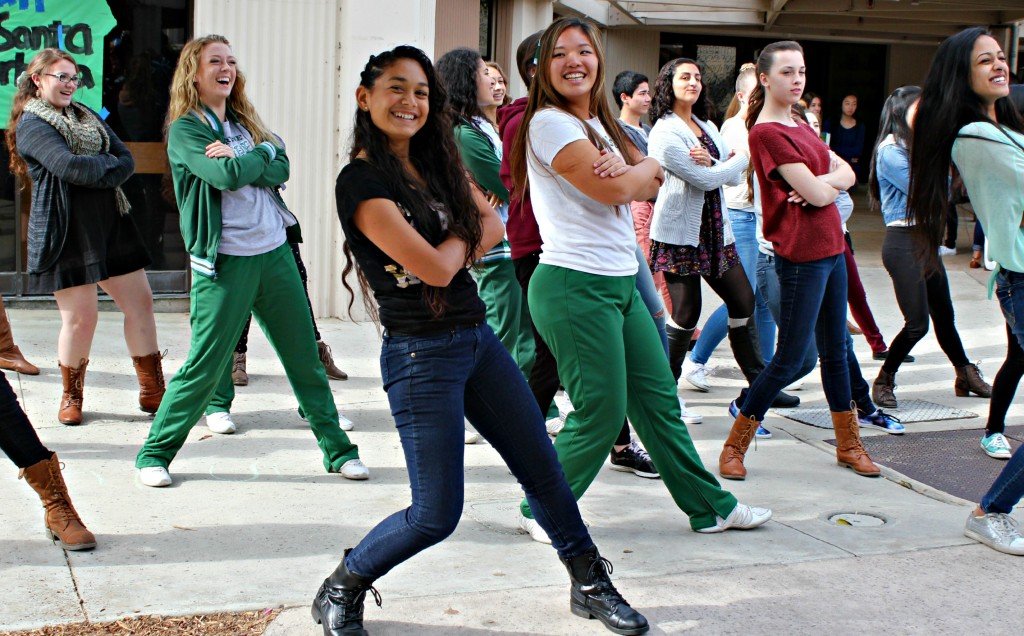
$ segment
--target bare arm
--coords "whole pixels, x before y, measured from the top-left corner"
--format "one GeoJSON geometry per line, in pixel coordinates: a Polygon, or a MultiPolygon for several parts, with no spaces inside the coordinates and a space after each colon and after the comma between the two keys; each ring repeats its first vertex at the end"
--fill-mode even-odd
{"type": "Polygon", "coordinates": [[[846,190],[853,186],[856,182],[856,175],[851,166],[844,160],[834,153],[831,153],[833,159],[830,173],[817,177],[837,190],[846,190]]]}
{"type": "Polygon", "coordinates": [[[587,196],[598,202],[610,205],[623,205],[635,200],[647,200],[655,197],[661,182],[665,178],[657,161],[647,158],[611,179],[595,174],[595,165],[601,158],[601,152],[587,140],[580,139],[570,143],[559,151],[552,162],[552,168],[561,176],[587,196]]]}

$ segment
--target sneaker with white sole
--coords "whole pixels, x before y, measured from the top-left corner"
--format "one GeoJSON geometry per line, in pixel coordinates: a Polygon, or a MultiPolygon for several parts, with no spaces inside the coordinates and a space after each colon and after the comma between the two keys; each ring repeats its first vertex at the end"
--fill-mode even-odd
{"type": "Polygon", "coordinates": [[[160,466],[153,466],[138,469],[139,480],[143,485],[156,488],[169,486],[173,483],[166,467],[160,466]]]}
{"type": "Polygon", "coordinates": [[[938,254],[940,257],[956,255],[957,252],[955,248],[952,248],[942,245],[938,247],[938,254]]]}
{"type": "Polygon", "coordinates": [[[1011,515],[1000,513],[989,513],[979,517],[971,513],[968,517],[965,526],[964,535],[1001,552],[1013,555],[1024,556],[1024,537],[1022,537],[1016,520],[1011,515]]]}
{"type": "Polygon", "coordinates": [[[629,445],[619,452],[613,447],[610,454],[610,469],[622,472],[631,472],[640,477],[651,479],[659,479],[660,475],[649,455],[644,449],[639,446],[635,440],[631,440],[629,445]]]}
{"type": "Polygon", "coordinates": [[[237,429],[229,412],[224,411],[220,412],[206,413],[205,420],[206,425],[210,431],[219,434],[231,434],[235,433],[237,429]]]}
{"type": "Polygon", "coordinates": [[[528,518],[524,515],[520,514],[519,525],[519,532],[523,534],[527,534],[535,541],[546,544],[551,544],[551,540],[543,529],[539,525],[535,519],[528,518]]]}
{"type": "Polygon", "coordinates": [[[706,528],[699,529],[697,532],[706,534],[722,532],[729,529],[749,530],[762,525],[772,518],[772,510],[765,508],[753,507],[739,502],[725,520],[716,516],[716,525],[706,528]]]}
{"type": "Polygon", "coordinates": [[[679,401],[681,412],[681,418],[684,424],[689,425],[698,425],[703,423],[703,417],[701,414],[687,408],[685,401],[682,397],[679,397],[679,401]]]}
{"type": "Polygon", "coordinates": [[[481,441],[482,438],[480,434],[474,430],[467,428],[465,431],[465,436],[464,440],[465,444],[470,445],[476,444],[481,441]]]}
{"type": "Polygon", "coordinates": [[[858,420],[860,428],[871,428],[880,429],[890,434],[897,435],[903,435],[905,432],[905,428],[900,419],[877,408],[873,414],[867,415],[858,409],[858,420]]]}
{"type": "Polygon", "coordinates": [[[682,368],[682,375],[686,381],[699,391],[704,392],[708,392],[712,388],[708,380],[708,370],[705,364],[694,362],[688,354],[684,360],[682,368]]]}
{"type": "MultiPolygon", "coordinates": [[[[773,435],[771,431],[763,426],[760,422],[755,432],[755,438],[763,440],[771,439],[773,435]]],[[[737,418],[741,415],[735,399],[729,404],[729,412],[731,417],[737,418]]]]}
{"type": "Polygon", "coordinates": [[[556,437],[564,427],[565,423],[565,416],[560,413],[558,417],[547,419],[545,423],[547,434],[552,437],[556,437]]]}
{"type": "Polygon", "coordinates": [[[1011,448],[1005,436],[1001,433],[995,433],[981,438],[980,446],[988,456],[998,459],[1008,459],[1012,456],[1011,448]]]}
{"type": "MultiPolygon", "coordinates": [[[[350,431],[354,429],[354,425],[353,421],[346,417],[339,410],[338,415],[338,420],[340,428],[344,431],[350,431]]],[[[301,407],[297,409],[299,417],[304,421],[308,421],[308,419],[303,411],[301,407]]]]}
{"type": "Polygon", "coordinates": [[[355,480],[366,480],[370,477],[368,469],[359,458],[349,460],[342,465],[338,472],[346,479],[355,480]]]}

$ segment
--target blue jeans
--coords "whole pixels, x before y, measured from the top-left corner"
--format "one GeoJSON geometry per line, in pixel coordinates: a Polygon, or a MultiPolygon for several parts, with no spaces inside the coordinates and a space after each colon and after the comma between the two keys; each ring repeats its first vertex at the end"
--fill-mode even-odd
{"type": "MultiPolygon", "coordinates": [[[[735,240],[735,246],[741,263],[755,292],[755,309],[754,313],[755,325],[760,344],[760,351],[765,363],[771,360],[774,352],[776,324],[766,305],[765,300],[757,287],[755,278],[756,260],[759,253],[755,229],[756,221],[754,213],[730,208],[728,213],[735,240]]],[[[703,328],[691,354],[691,359],[698,364],[706,364],[715,349],[727,335],[728,325],[728,309],[723,303],[711,314],[703,328]]]]}
{"type": "MultiPolygon", "coordinates": [[[[779,280],[774,265],[775,257],[759,252],[756,271],[758,291],[762,295],[773,318],[777,320],[781,312],[779,280]]],[[[877,408],[870,398],[870,388],[864,378],[854,351],[853,337],[846,331],[847,362],[851,385],[851,394],[859,409],[865,413],[872,414],[877,408]]],[[[816,344],[812,338],[809,342],[803,361],[790,382],[796,381],[810,373],[817,366],[818,356],[816,344]]]]}
{"type": "MultiPolygon", "coordinates": [[[[982,499],[981,508],[987,513],[1011,513],[1014,507],[1024,495],[1024,445],[1018,448],[982,499]]],[[[997,275],[996,292],[1002,312],[1013,336],[1024,348],[1024,274],[1003,270],[997,275]]]]}
{"type": "Polygon", "coordinates": [[[804,362],[811,342],[815,340],[821,361],[821,371],[824,390],[831,412],[850,411],[851,392],[847,359],[847,334],[846,325],[847,281],[844,254],[840,254],[809,262],[796,263],[775,255],[775,268],[779,281],[780,312],[777,321],[779,332],[778,348],[772,360],[752,383],[741,410],[744,415],[762,420],[771,403],[782,389],[793,380],[804,362]]]}
{"type": "Polygon", "coordinates": [[[638,263],[638,272],[636,276],[636,287],[640,294],[641,298],[652,317],[658,330],[660,338],[667,356],[668,354],[668,341],[666,327],[666,310],[663,299],[657,289],[648,263],[638,243],[635,251],[638,263]]]}
{"type": "Polygon", "coordinates": [[[560,557],[575,557],[594,546],[545,430],[544,419],[519,368],[488,325],[482,324],[426,336],[384,335],[380,359],[383,383],[404,451],[412,496],[412,505],[391,515],[374,527],[348,555],[345,563],[351,571],[372,581],[421,551],[442,541],[454,531],[462,514],[464,495],[464,416],[496,450],[522,486],[539,525],[547,532],[560,557]]]}

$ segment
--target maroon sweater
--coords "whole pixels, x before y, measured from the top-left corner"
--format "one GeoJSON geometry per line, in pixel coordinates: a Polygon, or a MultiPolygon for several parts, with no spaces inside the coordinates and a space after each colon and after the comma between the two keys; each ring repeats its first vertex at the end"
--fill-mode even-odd
{"type": "Polygon", "coordinates": [[[780,165],[803,163],[817,176],[829,173],[830,161],[829,149],[805,123],[792,128],[773,121],[754,125],[749,134],[749,145],[752,163],[758,179],[763,219],[763,236],[773,244],[775,253],[793,262],[808,262],[844,253],[845,244],[838,210],[834,203],[821,207],[805,206],[788,202],[789,192],[793,189],[779,174],[778,169],[780,165]]]}
{"type": "Polygon", "coordinates": [[[542,243],[540,234],[529,197],[523,198],[520,189],[514,186],[511,176],[509,160],[517,130],[522,122],[528,99],[524,97],[516,100],[498,110],[498,121],[502,139],[503,153],[499,174],[500,178],[510,193],[510,200],[508,220],[506,224],[506,232],[511,248],[511,258],[516,259],[541,250],[542,243]]]}

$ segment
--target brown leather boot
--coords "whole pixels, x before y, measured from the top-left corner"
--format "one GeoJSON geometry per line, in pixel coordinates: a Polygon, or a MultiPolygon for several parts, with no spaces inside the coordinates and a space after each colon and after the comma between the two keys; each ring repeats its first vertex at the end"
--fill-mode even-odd
{"type": "Polygon", "coordinates": [[[985,382],[978,367],[974,364],[968,364],[960,367],[956,367],[956,378],[954,384],[955,395],[959,397],[967,397],[970,393],[974,393],[983,398],[991,398],[991,386],[985,382]]]}
{"type": "Polygon", "coordinates": [[[334,363],[329,345],[322,341],[317,341],[319,358],[325,369],[327,375],[330,379],[339,380],[347,380],[348,376],[345,372],[339,369],[334,363]]]}
{"type": "Polygon", "coordinates": [[[888,373],[880,369],[879,374],[872,385],[871,394],[872,401],[879,407],[888,408],[897,408],[898,404],[894,394],[894,389],[896,385],[894,373],[888,373]]]}
{"type": "Polygon", "coordinates": [[[0,300],[0,369],[12,371],[27,375],[37,375],[41,372],[37,367],[26,360],[18,347],[14,344],[11,326],[1,299],[0,300]]]}
{"type": "Polygon", "coordinates": [[[72,368],[59,363],[63,382],[63,391],[58,416],[59,422],[66,425],[78,425],[82,423],[82,410],[85,373],[89,360],[82,358],[77,368],[72,368]]]}
{"type": "Polygon", "coordinates": [[[726,440],[719,459],[719,473],[722,478],[733,480],[745,480],[747,472],[743,463],[745,454],[754,436],[758,423],[754,417],[746,417],[741,413],[736,419],[726,440]]]}
{"type": "Polygon", "coordinates": [[[859,475],[873,477],[881,476],[880,469],[873,462],[864,448],[860,438],[858,417],[856,407],[847,412],[831,412],[837,444],[837,463],[841,466],[850,468],[859,475]]]}
{"type": "Polygon", "coordinates": [[[246,369],[246,353],[239,353],[235,352],[233,356],[232,381],[234,386],[247,386],[249,381],[246,369]]]}
{"type": "Polygon", "coordinates": [[[159,407],[165,391],[165,386],[161,362],[163,355],[159,351],[145,356],[131,356],[140,387],[139,396],[140,409],[147,413],[156,413],[159,407]]]}
{"type": "Polygon", "coordinates": [[[92,549],[96,547],[96,538],[86,527],[79,516],[72,503],[62,476],[60,463],[55,452],[49,460],[43,460],[29,467],[20,470],[19,477],[24,479],[40,497],[45,510],[45,524],[47,536],[58,543],[63,549],[75,551],[92,549]]]}

